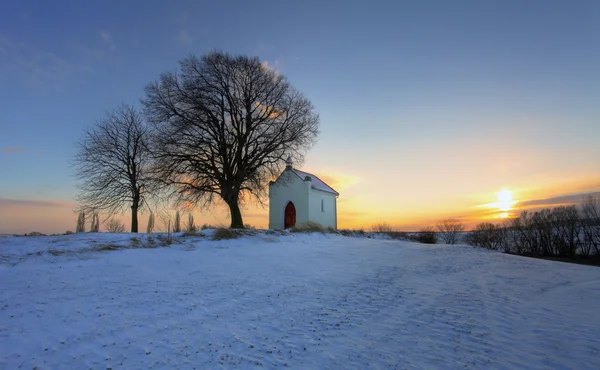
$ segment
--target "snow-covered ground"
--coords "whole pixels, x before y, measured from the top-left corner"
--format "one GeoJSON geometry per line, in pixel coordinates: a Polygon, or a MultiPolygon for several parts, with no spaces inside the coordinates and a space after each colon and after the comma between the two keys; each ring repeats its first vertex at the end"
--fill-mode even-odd
{"type": "MultiPolygon", "coordinates": [[[[145,234],[132,241],[130,234],[84,234],[48,237],[9,237],[0,239],[0,369],[61,369],[264,368],[361,369],[484,368],[517,369],[531,368],[600,369],[600,268],[525,258],[463,246],[425,245],[408,242],[314,234],[271,235],[260,233],[242,239],[213,241],[206,237],[179,237],[181,244],[151,249],[98,250],[110,246],[148,245],[145,234]]],[[[154,245],[161,245],[154,235],[154,245]]]]}

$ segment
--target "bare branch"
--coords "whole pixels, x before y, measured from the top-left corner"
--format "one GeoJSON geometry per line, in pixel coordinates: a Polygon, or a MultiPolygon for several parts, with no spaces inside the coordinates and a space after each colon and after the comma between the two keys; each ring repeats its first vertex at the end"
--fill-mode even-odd
{"type": "Polygon", "coordinates": [[[133,106],[122,105],[115,110],[109,113],[93,127],[86,132],[83,138],[78,144],[78,151],[73,161],[76,177],[79,181],[78,186],[79,192],[76,198],[82,208],[97,212],[101,211],[111,216],[116,213],[122,213],[131,208],[132,216],[131,232],[137,232],[137,212],[148,208],[148,200],[157,194],[159,188],[150,170],[152,158],[148,146],[148,128],[144,122],[141,115],[133,106]]]}
{"type": "Polygon", "coordinates": [[[213,52],[199,59],[193,55],[181,61],[179,73],[163,73],[157,81],[146,86],[145,112],[153,128],[151,147],[156,163],[156,176],[171,188],[179,204],[206,206],[211,204],[217,197],[223,199],[230,209],[233,227],[243,227],[239,204],[252,198],[260,201],[266,197],[268,181],[283,169],[284,158],[291,153],[298,164],[302,162],[305,151],[313,145],[318,134],[319,119],[311,102],[289,84],[284,76],[262,67],[259,59],[213,52]]]}

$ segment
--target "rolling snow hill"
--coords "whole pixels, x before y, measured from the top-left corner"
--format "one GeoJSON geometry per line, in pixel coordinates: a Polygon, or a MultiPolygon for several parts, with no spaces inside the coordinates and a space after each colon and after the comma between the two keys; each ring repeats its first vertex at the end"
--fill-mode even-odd
{"type": "Polygon", "coordinates": [[[240,239],[214,241],[207,237],[176,237],[180,242],[164,248],[158,235],[104,234],[82,234],[47,237],[7,237],[0,240],[0,369],[67,369],[262,368],[285,367],[315,369],[403,369],[458,368],[481,369],[600,368],[600,268],[518,257],[464,246],[428,245],[399,241],[312,234],[271,234],[260,232],[240,239]],[[157,247],[110,251],[110,248],[153,246],[157,247]]]}

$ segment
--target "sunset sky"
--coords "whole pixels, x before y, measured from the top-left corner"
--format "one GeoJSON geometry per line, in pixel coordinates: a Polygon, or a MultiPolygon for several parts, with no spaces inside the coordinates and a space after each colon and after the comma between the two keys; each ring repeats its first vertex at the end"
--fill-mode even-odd
{"type": "MultiPolygon", "coordinates": [[[[482,219],[499,220],[502,214],[515,215],[522,209],[578,202],[582,194],[600,192],[600,1],[427,1],[56,1],[5,1],[0,12],[0,233],[59,232],[75,229],[75,181],[69,161],[84,130],[121,103],[138,104],[146,84],[157,79],[162,72],[175,70],[181,58],[214,50],[257,56],[285,76],[312,101],[321,117],[321,136],[300,168],[321,177],[341,194],[338,200],[338,227],[367,229],[381,221],[403,230],[415,230],[446,217],[458,217],[470,225],[482,219]]],[[[229,224],[226,207],[195,211],[196,223],[229,224]]],[[[268,210],[250,205],[243,209],[244,221],[257,227],[268,226],[268,210]]]]}

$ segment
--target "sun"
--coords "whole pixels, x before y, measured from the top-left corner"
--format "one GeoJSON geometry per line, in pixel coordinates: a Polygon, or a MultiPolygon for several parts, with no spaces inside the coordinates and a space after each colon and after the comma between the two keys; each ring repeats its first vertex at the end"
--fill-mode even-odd
{"type": "Polygon", "coordinates": [[[512,209],[512,206],[515,202],[512,196],[512,192],[506,189],[502,189],[500,192],[496,193],[496,194],[498,201],[496,204],[496,206],[499,210],[504,211],[508,211],[512,209]]]}
{"type": "Polygon", "coordinates": [[[487,207],[496,209],[500,212],[496,217],[502,218],[506,218],[510,216],[510,212],[513,208],[511,207],[519,201],[513,199],[513,193],[509,190],[503,188],[502,190],[496,193],[496,196],[498,201],[493,203],[485,204],[487,207]]]}

